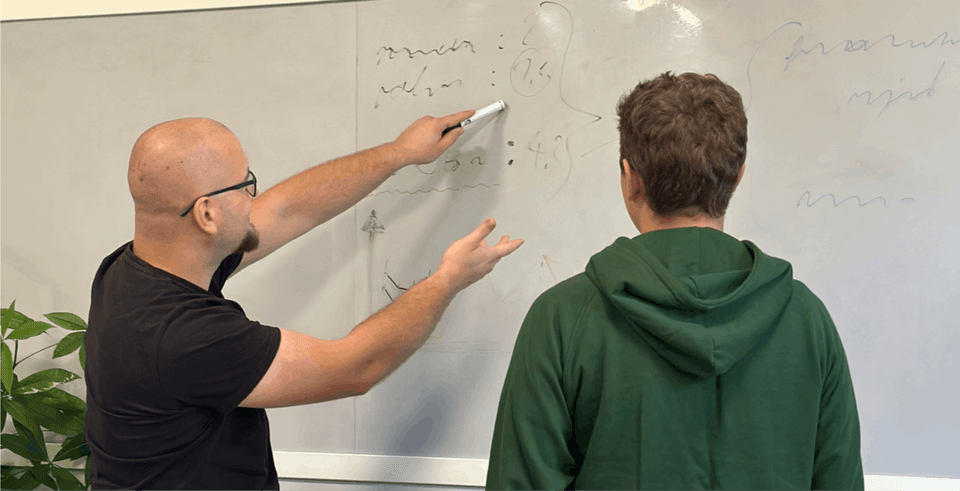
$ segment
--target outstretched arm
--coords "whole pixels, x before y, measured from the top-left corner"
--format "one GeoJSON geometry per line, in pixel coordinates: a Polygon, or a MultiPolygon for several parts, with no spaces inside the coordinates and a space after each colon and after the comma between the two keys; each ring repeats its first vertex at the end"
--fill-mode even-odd
{"type": "Polygon", "coordinates": [[[392,303],[357,326],[344,338],[333,341],[321,340],[298,332],[281,329],[281,341],[273,362],[255,389],[239,405],[243,407],[279,407],[325,401],[363,394],[390,374],[422,345],[433,331],[443,312],[455,295],[490,272],[501,258],[513,252],[523,243],[522,239],[511,240],[504,235],[495,246],[487,246],[485,239],[495,227],[495,220],[487,219],[472,233],[451,245],[444,255],[437,271],[405,292],[392,303]]]}
{"type": "Polygon", "coordinates": [[[413,123],[394,141],[318,165],[283,181],[267,190],[254,199],[250,220],[260,233],[260,245],[257,250],[245,254],[235,273],[268,255],[285,244],[352,207],[398,170],[407,165],[431,163],[458,139],[464,131],[459,127],[442,136],[443,130],[473,115],[472,109],[439,118],[426,116],[413,123]]]}

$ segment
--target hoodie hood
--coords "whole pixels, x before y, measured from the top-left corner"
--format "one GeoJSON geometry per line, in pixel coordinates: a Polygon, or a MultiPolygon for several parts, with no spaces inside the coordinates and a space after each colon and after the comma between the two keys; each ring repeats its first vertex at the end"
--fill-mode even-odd
{"type": "Polygon", "coordinates": [[[586,268],[586,275],[644,339],[666,360],[679,370],[697,378],[708,378],[724,373],[739,361],[776,322],[790,298],[792,290],[792,268],[788,262],[763,254],[752,242],[738,240],[720,231],[709,228],[682,228],[649,232],[630,239],[622,237],[592,257],[586,268]]]}

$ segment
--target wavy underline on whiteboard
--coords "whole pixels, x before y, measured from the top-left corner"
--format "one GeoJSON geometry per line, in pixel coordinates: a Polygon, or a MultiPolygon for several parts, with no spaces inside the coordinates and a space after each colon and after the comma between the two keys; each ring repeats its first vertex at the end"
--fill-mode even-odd
{"type": "Polygon", "coordinates": [[[432,192],[456,191],[467,188],[475,188],[481,186],[489,188],[501,186],[498,184],[488,184],[481,183],[474,185],[466,185],[457,187],[439,188],[433,188],[424,190],[406,191],[397,189],[393,190],[386,190],[370,194],[369,196],[376,196],[382,194],[407,194],[411,195],[419,193],[423,193],[424,194],[432,192]]]}
{"type": "Polygon", "coordinates": [[[379,58],[376,64],[379,65],[384,58],[384,52],[387,59],[392,60],[396,57],[405,52],[410,60],[417,55],[425,55],[434,54],[441,56],[451,52],[455,52],[465,47],[469,47],[471,52],[476,53],[474,46],[469,40],[458,41],[455,39],[448,48],[446,44],[434,49],[425,51],[421,50],[412,50],[407,47],[396,49],[386,46],[381,47],[376,53],[379,58]]]}
{"type": "MultiPolygon", "coordinates": [[[[836,207],[845,202],[852,199],[856,199],[859,206],[863,207],[875,201],[880,201],[885,207],[889,207],[886,198],[879,196],[871,199],[865,202],[858,196],[850,196],[841,200],[838,202],[835,195],[831,193],[824,194],[811,202],[812,195],[809,191],[805,191],[801,196],[797,203],[797,207],[801,206],[805,196],[807,201],[806,205],[808,208],[814,206],[821,200],[829,196],[833,202],[833,206],[836,207]]],[[[916,200],[911,197],[900,198],[900,202],[907,201],[916,202],[916,200]]]]}

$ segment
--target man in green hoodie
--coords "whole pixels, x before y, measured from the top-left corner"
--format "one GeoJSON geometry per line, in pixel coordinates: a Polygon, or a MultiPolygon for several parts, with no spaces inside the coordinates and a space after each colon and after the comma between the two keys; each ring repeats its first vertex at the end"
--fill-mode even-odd
{"type": "Polygon", "coordinates": [[[494,432],[486,487],[511,489],[616,488],[700,489],[715,488],[757,489],[864,488],[858,417],[849,369],[838,332],[822,302],[802,283],[793,279],[790,263],[764,254],[755,244],[723,234],[723,215],[744,170],[747,123],[740,94],[713,75],[684,74],[676,77],[669,72],[640,84],[620,101],[621,187],[628,214],[641,234],[631,239],[621,237],[591,258],[585,271],[544,292],[532,305],[520,329],[502,391],[494,432]]]}

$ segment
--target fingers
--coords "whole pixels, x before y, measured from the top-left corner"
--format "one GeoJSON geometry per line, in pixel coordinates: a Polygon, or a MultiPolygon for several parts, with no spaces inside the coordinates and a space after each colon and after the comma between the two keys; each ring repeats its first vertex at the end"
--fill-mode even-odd
{"type": "Polygon", "coordinates": [[[525,242],[521,239],[509,240],[509,236],[503,235],[494,247],[487,246],[485,239],[493,230],[496,226],[496,220],[487,217],[480,226],[468,235],[453,243],[443,255],[438,273],[447,279],[454,288],[459,291],[474,283],[490,273],[501,258],[513,252],[525,242]]]}
{"type": "Polygon", "coordinates": [[[454,143],[465,131],[462,127],[456,127],[440,137],[440,143],[445,149],[454,143]]]}
{"type": "MultiPolygon", "coordinates": [[[[524,243],[524,239],[517,239],[510,241],[508,235],[503,235],[494,247],[489,248],[498,259],[503,257],[515,251],[524,243]]],[[[496,226],[496,221],[492,218],[488,218],[472,233],[468,236],[470,241],[474,248],[479,247],[483,244],[485,246],[484,240],[493,230],[496,226]]]]}
{"type": "Polygon", "coordinates": [[[469,235],[470,241],[474,247],[478,246],[493,230],[496,226],[496,221],[492,218],[486,218],[476,230],[469,235]]]}
{"type": "Polygon", "coordinates": [[[475,112],[475,110],[465,110],[449,115],[439,118],[440,121],[444,124],[443,128],[448,128],[455,125],[472,116],[475,112]]]}
{"type": "Polygon", "coordinates": [[[517,239],[508,242],[504,239],[508,238],[506,236],[495,246],[491,248],[491,251],[495,253],[498,259],[507,256],[515,251],[524,243],[524,239],[517,239]]]}
{"type": "Polygon", "coordinates": [[[445,135],[441,133],[442,136],[440,142],[444,147],[448,147],[454,143],[465,131],[462,127],[454,127],[475,113],[475,110],[466,110],[437,119],[442,125],[442,132],[449,128],[454,128],[445,134],[445,135]]]}

